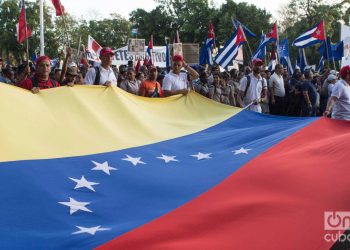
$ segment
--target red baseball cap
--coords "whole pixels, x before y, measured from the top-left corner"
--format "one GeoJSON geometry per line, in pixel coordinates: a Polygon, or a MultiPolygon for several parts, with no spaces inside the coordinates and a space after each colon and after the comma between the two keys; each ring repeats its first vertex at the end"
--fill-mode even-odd
{"type": "Polygon", "coordinates": [[[178,61],[183,62],[184,60],[183,56],[179,55],[174,55],[173,58],[173,62],[177,62],[178,61]]]}
{"type": "Polygon", "coordinates": [[[343,67],[342,67],[340,71],[340,75],[342,79],[345,79],[347,75],[350,75],[350,66],[345,66],[343,67]]]}
{"type": "Polygon", "coordinates": [[[115,54],[112,49],[108,47],[104,47],[100,52],[100,56],[109,55],[115,55],[115,54]]]}
{"type": "Polygon", "coordinates": [[[264,65],[264,63],[261,59],[257,58],[256,58],[252,60],[252,64],[255,66],[260,66],[264,65]]]}
{"type": "Polygon", "coordinates": [[[45,56],[40,56],[40,57],[36,59],[36,65],[37,65],[41,64],[39,63],[45,60],[49,61],[50,63],[51,61],[51,59],[47,56],[43,55],[45,56]]]}

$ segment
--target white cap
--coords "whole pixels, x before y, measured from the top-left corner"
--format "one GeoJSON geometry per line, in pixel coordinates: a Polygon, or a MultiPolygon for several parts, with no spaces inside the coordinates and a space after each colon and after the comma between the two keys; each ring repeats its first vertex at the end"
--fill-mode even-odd
{"type": "Polygon", "coordinates": [[[73,62],[69,63],[68,67],[77,67],[77,64],[73,62]]]}
{"type": "Polygon", "coordinates": [[[337,71],[335,70],[331,70],[330,73],[332,75],[337,75],[337,71]]]}
{"type": "Polygon", "coordinates": [[[332,81],[337,79],[337,78],[334,74],[330,74],[327,79],[327,81],[332,81]]]}

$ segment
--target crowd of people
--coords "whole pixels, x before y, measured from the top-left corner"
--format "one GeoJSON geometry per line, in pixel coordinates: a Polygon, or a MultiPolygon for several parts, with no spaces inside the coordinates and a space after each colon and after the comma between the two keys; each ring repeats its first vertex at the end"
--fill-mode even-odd
{"type": "Polygon", "coordinates": [[[24,88],[36,93],[43,89],[64,86],[73,86],[77,84],[96,85],[103,85],[107,87],[114,85],[132,94],[147,97],[164,97],[181,94],[185,95],[191,91],[195,91],[201,95],[221,103],[263,113],[284,116],[302,116],[307,117],[324,115],[343,120],[350,120],[350,66],[343,67],[339,72],[326,68],[321,74],[313,71],[310,67],[302,72],[297,68],[291,77],[281,64],[277,64],[272,72],[265,69],[263,60],[257,59],[252,60],[249,66],[222,72],[217,64],[211,67],[197,65],[189,66],[181,55],[175,55],[172,59],[172,69],[168,71],[151,65],[135,68],[132,63],[113,68],[112,64],[114,53],[111,48],[105,47],[100,51],[101,65],[95,66],[77,65],[71,62],[72,51],[68,47],[62,69],[51,69],[51,61],[48,56],[40,56],[34,64],[24,64],[16,68],[4,64],[0,58],[1,71],[0,82],[24,88]]]}

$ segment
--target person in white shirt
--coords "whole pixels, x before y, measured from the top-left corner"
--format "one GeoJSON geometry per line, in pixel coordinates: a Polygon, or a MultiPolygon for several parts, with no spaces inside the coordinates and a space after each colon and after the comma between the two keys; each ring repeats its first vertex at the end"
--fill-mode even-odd
{"type": "Polygon", "coordinates": [[[332,90],[332,93],[327,105],[326,111],[325,111],[323,116],[328,117],[330,113],[332,119],[346,120],[350,121],[350,66],[346,66],[340,69],[340,75],[341,79],[335,84],[332,90]]]}
{"type": "Polygon", "coordinates": [[[253,67],[253,72],[242,78],[240,82],[238,98],[238,103],[240,107],[243,107],[249,110],[262,113],[262,110],[260,104],[263,98],[265,98],[267,93],[267,83],[265,79],[261,77],[260,72],[262,71],[263,61],[260,59],[255,59],[252,61],[253,67]]]}
{"type": "Polygon", "coordinates": [[[179,55],[175,55],[173,58],[172,72],[171,70],[165,77],[163,81],[163,87],[162,85],[163,93],[164,97],[180,94],[186,95],[189,91],[190,89],[189,82],[187,77],[187,73],[183,72],[181,72],[181,68],[184,67],[188,72],[192,78],[193,79],[195,79],[199,77],[198,73],[195,70],[188,66],[188,64],[184,61],[183,57],[179,55]]]}
{"type": "Polygon", "coordinates": [[[111,48],[107,47],[104,47],[100,52],[101,65],[96,67],[94,67],[88,70],[85,77],[85,83],[88,85],[100,85],[109,86],[113,85],[117,86],[117,80],[115,76],[114,72],[111,66],[114,55],[115,55],[111,48]]]}
{"type": "Polygon", "coordinates": [[[270,77],[269,81],[269,85],[271,92],[271,98],[270,105],[269,110],[270,108],[270,113],[276,115],[283,115],[284,113],[284,105],[285,89],[283,75],[283,67],[280,63],[275,66],[275,71],[273,75],[270,77]]]}

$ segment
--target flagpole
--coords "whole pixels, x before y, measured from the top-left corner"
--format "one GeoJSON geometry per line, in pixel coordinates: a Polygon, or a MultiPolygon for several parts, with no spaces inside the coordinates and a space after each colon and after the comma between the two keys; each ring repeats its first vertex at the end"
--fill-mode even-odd
{"type": "Polygon", "coordinates": [[[22,5],[24,9],[24,16],[25,26],[25,30],[26,46],[27,62],[29,66],[29,43],[27,35],[27,27],[26,12],[26,8],[24,0],[22,0],[22,5]]]}
{"type": "Polygon", "coordinates": [[[61,2],[59,0],[59,4],[62,18],[64,24],[64,28],[65,30],[66,36],[68,47],[70,47],[70,41],[69,39],[67,27],[65,19],[65,13],[63,11],[61,2]]]}
{"type": "MultiPolygon", "coordinates": [[[[267,64],[266,51],[266,46],[264,46],[264,64],[266,65],[267,64]]],[[[263,29],[262,31],[262,35],[264,35],[263,29]]]]}
{"type": "Polygon", "coordinates": [[[155,67],[154,55],[153,48],[153,35],[151,35],[151,40],[152,44],[151,55],[152,63],[155,67]]]}
{"type": "MultiPolygon", "coordinates": [[[[328,47],[327,35],[326,30],[326,24],[324,19],[323,21],[323,25],[324,31],[325,41],[327,57],[328,58],[327,61],[328,67],[330,68],[329,58],[328,47]]],[[[336,69],[334,59],[333,57],[333,65],[335,71],[336,69]]]]}
{"type": "Polygon", "coordinates": [[[79,38],[78,48],[77,55],[77,65],[79,65],[79,58],[80,54],[81,40],[81,35],[79,38]]]}
{"type": "Polygon", "coordinates": [[[44,19],[43,15],[44,11],[43,4],[44,0],[40,0],[40,56],[41,56],[45,55],[44,48],[44,19]]]}
{"type": "Polygon", "coordinates": [[[253,56],[251,48],[247,39],[244,31],[241,25],[238,26],[241,27],[241,28],[243,32],[242,32],[248,46],[248,47],[250,54],[250,58],[254,57],[253,56]]]}
{"type": "Polygon", "coordinates": [[[276,42],[277,52],[277,61],[279,65],[280,63],[280,58],[279,43],[279,39],[278,30],[277,21],[275,22],[276,26],[276,34],[277,38],[276,42]]]}

